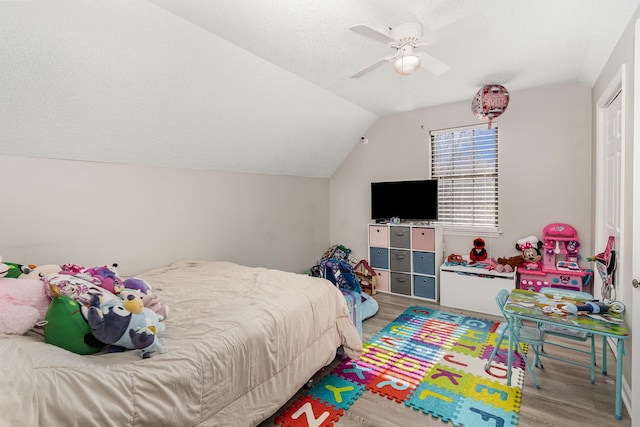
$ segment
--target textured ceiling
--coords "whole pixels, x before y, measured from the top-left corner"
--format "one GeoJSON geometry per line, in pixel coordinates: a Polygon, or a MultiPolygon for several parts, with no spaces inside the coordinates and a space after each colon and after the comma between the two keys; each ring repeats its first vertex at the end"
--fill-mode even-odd
{"type": "Polygon", "coordinates": [[[0,154],[308,176],[329,177],[378,116],[470,99],[483,83],[501,83],[512,91],[563,82],[579,82],[591,88],[640,0],[614,2],[603,0],[476,0],[323,0],[148,0],[0,1],[0,127],[0,154]],[[421,22],[427,31],[436,31],[469,16],[472,22],[423,49],[452,68],[438,78],[422,70],[407,78],[394,73],[390,63],[356,80],[348,76],[393,52],[389,47],[349,31],[350,27],[363,23],[381,30],[405,22],[421,22]]]}

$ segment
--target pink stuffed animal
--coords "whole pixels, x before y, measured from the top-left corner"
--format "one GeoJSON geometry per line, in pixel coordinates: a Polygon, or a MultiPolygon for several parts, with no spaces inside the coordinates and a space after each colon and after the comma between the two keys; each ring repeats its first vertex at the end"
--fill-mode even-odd
{"type": "Polygon", "coordinates": [[[1,263],[0,257],[0,332],[6,334],[24,334],[30,329],[35,326],[38,321],[44,320],[50,301],[45,292],[43,281],[36,279],[27,279],[5,278],[4,276],[8,270],[7,266],[1,263]]]}

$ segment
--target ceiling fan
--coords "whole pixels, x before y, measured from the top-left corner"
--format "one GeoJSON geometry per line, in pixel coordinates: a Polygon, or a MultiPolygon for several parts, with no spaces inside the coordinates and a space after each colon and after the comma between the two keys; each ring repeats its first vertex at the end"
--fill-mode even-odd
{"type": "Polygon", "coordinates": [[[395,54],[391,56],[383,58],[358,72],[352,75],[351,78],[358,78],[376,69],[389,62],[393,62],[394,69],[401,75],[410,75],[417,71],[420,66],[438,77],[448,71],[450,67],[432,56],[424,52],[416,52],[416,49],[431,44],[427,39],[423,37],[423,29],[422,24],[414,22],[412,23],[405,23],[389,28],[388,35],[364,24],[354,26],[350,28],[354,32],[370,39],[383,43],[396,50],[395,54]]]}

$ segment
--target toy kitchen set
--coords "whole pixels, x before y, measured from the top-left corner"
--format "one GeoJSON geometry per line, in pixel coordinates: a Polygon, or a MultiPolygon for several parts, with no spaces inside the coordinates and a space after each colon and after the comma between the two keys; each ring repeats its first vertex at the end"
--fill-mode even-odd
{"type": "Polygon", "coordinates": [[[575,228],[570,225],[561,223],[553,223],[546,226],[543,230],[541,250],[541,262],[518,268],[518,277],[519,288],[538,291],[542,288],[549,287],[559,288],[577,291],[590,291],[587,288],[594,274],[591,270],[581,268],[578,264],[579,258],[578,249],[580,245],[575,228]]]}

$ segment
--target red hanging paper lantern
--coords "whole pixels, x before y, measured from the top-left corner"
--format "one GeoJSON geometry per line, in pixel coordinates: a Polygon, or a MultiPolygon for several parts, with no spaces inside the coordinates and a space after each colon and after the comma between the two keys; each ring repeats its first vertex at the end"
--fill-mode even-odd
{"type": "Polygon", "coordinates": [[[484,85],[475,95],[471,107],[472,111],[477,118],[487,120],[490,128],[493,119],[501,115],[507,108],[509,101],[509,94],[507,90],[504,86],[498,84],[484,85]]]}

